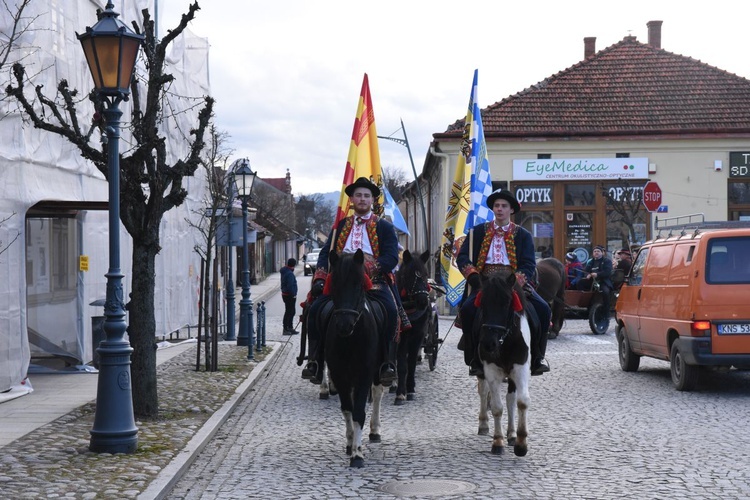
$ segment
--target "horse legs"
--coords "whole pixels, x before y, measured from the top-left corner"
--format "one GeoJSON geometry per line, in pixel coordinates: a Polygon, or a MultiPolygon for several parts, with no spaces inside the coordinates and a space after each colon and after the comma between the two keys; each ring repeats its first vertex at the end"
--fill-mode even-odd
{"type": "Polygon", "coordinates": [[[372,399],[371,408],[369,441],[375,443],[381,442],[380,427],[380,414],[381,404],[385,389],[383,386],[378,384],[371,387],[372,399]]]}
{"type": "Polygon", "coordinates": [[[319,399],[323,400],[327,400],[331,394],[336,395],[335,387],[330,379],[327,365],[324,365],[323,370],[323,374],[320,386],[319,399]]]}
{"type": "MultiPolygon", "coordinates": [[[[350,467],[360,468],[364,466],[364,455],[362,445],[362,436],[364,425],[367,402],[370,391],[370,383],[365,388],[361,383],[359,387],[354,387],[352,391],[354,397],[348,398],[352,406],[349,415],[345,414],[345,418],[352,420],[353,433],[351,447],[347,446],[347,450],[351,449],[350,460],[350,467]]],[[[339,394],[342,401],[342,411],[343,409],[343,394],[339,394]]],[[[382,400],[382,391],[377,394],[382,400]]],[[[378,402],[378,412],[379,410],[379,400],[378,402]]]]}
{"type": "Polygon", "coordinates": [[[511,379],[515,387],[514,395],[512,399],[509,391],[507,401],[509,417],[508,427],[509,443],[510,445],[511,413],[511,408],[518,410],[518,422],[516,438],[513,443],[514,449],[514,454],[518,456],[525,456],[528,451],[528,446],[527,439],[528,435],[527,424],[527,412],[530,402],[529,388],[530,378],[530,370],[528,364],[520,365],[515,365],[511,373],[511,379]]]}
{"type": "Polygon", "coordinates": [[[477,378],[478,385],[477,386],[480,399],[480,407],[478,419],[479,420],[478,435],[488,435],[489,433],[488,419],[489,401],[489,387],[485,378],[477,378]]]}
{"type": "Polygon", "coordinates": [[[397,346],[397,381],[396,398],[393,404],[399,406],[405,404],[407,388],[408,354],[408,344],[407,333],[402,333],[397,346]]]}
{"type": "Polygon", "coordinates": [[[496,367],[485,364],[485,378],[488,388],[490,408],[493,418],[494,428],[493,441],[491,451],[494,454],[502,454],[504,451],[505,444],[501,421],[504,408],[501,395],[502,381],[504,377],[504,372],[496,367]]]}
{"type": "Polygon", "coordinates": [[[406,391],[407,400],[411,401],[415,399],[416,387],[416,372],[417,360],[424,336],[422,332],[425,329],[420,327],[419,332],[415,331],[409,332],[408,343],[407,366],[406,391]]]}

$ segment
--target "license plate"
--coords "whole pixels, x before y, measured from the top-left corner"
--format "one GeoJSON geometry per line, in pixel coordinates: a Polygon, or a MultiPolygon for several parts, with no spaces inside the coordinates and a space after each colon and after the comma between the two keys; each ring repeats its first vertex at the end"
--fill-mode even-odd
{"type": "Polygon", "coordinates": [[[718,334],[750,334],[750,323],[739,323],[735,324],[717,324],[718,334]]]}

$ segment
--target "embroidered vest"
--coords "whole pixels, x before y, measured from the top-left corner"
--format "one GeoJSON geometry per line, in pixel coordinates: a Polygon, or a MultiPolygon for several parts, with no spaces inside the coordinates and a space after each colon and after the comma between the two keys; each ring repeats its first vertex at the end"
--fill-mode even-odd
{"type": "MultiPolygon", "coordinates": [[[[373,253],[373,257],[378,258],[379,256],[379,243],[376,228],[378,217],[373,214],[365,223],[365,228],[373,253]]],[[[336,251],[339,255],[342,253],[347,240],[352,230],[354,224],[355,216],[350,216],[344,219],[344,224],[336,240],[336,251]]]]}
{"type": "MultiPolygon", "coordinates": [[[[480,246],[479,253],[476,265],[477,270],[481,273],[484,269],[491,244],[496,232],[493,220],[485,223],[485,234],[480,246]]],[[[515,243],[515,236],[518,231],[518,226],[514,223],[510,221],[508,231],[498,230],[503,234],[506,250],[511,268],[515,272],[518,268],[515,243]]]]}

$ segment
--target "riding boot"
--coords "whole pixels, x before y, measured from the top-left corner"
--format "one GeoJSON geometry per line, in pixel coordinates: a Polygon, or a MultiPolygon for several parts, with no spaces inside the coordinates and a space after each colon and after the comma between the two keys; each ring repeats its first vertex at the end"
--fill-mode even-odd
{"type": "Polygon", "coordinates": [[[387,350],[386,359],[388,360],[381,365],[379,373],[379,377],[381,385],[386,386],[390,386],[397,378],[396,362],[397,356],[397,343],[391,339],[387,344],[387,350]]]}

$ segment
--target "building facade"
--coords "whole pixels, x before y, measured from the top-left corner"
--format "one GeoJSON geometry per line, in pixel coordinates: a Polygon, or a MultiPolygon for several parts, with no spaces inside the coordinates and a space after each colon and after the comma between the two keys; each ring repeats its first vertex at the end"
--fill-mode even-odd
{"type": "MultiPolygon", "coordinates": [[[[668,52],[661,47],[661,21],[650,21],[648,26],[648,43],[640,43],[633,35],[597,53],[594,38],[584,38],[584,60],[481,111],[493,185],[512,190],[524,208],[513,219],[533,234],[538,258],[552,256],[562,260],[567,251],[574,251],[585,260],[595,245],[604,245],[611,251],[624,247],[636,247],[652,236],[656,222],[671,217],[701,214],[708,220],[750,220],[750,81],[691,58],[668,52]],[[659,207],[652,213],[642,203],[644,185],[649,181],[656,182],[662,192],[659,207]]],[[[408,248],[440,250],[449,190],[454,178],[464,125],[461,119],[435,135],[418,180],[428,211],[429,242],[420,241],[421,229],[415,229],[408,248]]],[[[413,183],[405,192],[401,207],[411,228],[422,227],[416,187],[413,183]]]]}

